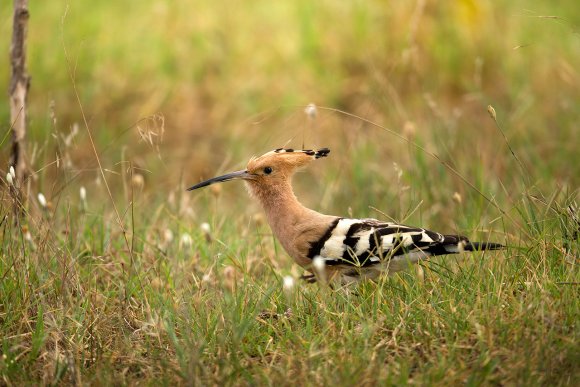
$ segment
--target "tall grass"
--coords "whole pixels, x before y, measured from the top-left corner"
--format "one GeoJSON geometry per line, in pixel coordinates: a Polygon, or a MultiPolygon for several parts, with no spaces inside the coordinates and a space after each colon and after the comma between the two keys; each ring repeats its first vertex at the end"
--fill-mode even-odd
{"type": "MultiPolygon", "coordinates": [[[[28,198],[21,213],[13,212],[14,189],[4,178],[9,168],[1,168],[0,219],[0,374],[3,384],[323,384],[460,384],[577,385],[579,381],[578,220],[577,200],[580,170],[577,153],[578,45],[574,4],[454,2],[449,4],[360,2],[250,2],[240,6],[221,1],[208,3],[137,1],[91,4],[31,1],[29,70],[32,75],[30,137],[32,178],[21,188],[28,198]],[[507,251],[441,257],[400,274],[345,288],[297,283],[284,290],[282,277],[303,274],[274,239],[258,207],[248,202],[244,188],[233,183],[194,194],[183,192],[188,183],[242,166],[250,156],[288,143],[294,148],[329,146],[333,152],[294,179],[298,196],[309,206],[328,213],[395,220],[507,244],[507,251]],[[310,101],[320,105],[315,119],[303,113],[310,101]],[[92,150],[87,130],[91,132],[101,165],[92,150]],[[487,113],[490,103],[495,108],[495,120],[487,113]]],[[[0,31],[10,34],[7,6],[0,11],[0,31]]],[[[0,106],[3,133],[10,129],[7,104],[0,106]]],[[[8,78],[8,69],[0,66],[0,89],[8,78]]],[[[2,134],[2,158],[8,155],[7,137],[2,134]]],[[[7,52],[7,39],[0,39],[0,51],[7,52]]]]}

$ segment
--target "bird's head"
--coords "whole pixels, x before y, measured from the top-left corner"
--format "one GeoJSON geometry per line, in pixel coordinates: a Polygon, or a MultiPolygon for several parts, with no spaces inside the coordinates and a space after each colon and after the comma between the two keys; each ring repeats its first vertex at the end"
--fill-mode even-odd
{"type": "Polygon", "coordinates": [[[312,161],[322,157],[326,157],[330,151],[327,147],[317,150],[297,150],[280,148],[269,152],[261,156],[253,158],[248,162],[246,169],[230,173],[207,180],[188,188],[189,191],[205,187],[213,184],[236,179],[241,179],[247,181],[251,188],[274,186],[284,182],[288,182],[290,178],[296,170],[307,165],[312,161]]]}

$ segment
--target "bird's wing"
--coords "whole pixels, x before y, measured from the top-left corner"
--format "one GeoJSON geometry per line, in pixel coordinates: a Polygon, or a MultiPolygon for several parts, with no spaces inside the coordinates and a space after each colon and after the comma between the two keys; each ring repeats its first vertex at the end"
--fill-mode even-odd
{"type": "Polygon", "coordinates": [[[323,236],[315,241],[311,242],[308,257],[312,259],[322,257],[327,265],[351,265],[359,267],[370,266],[395,257],[411,253],[418,253],[424,257],[458,252],[459,241],[468,240],[464,237],[445,235],[421,228],[414,227],[388,222],[382,222],[375,219],[359,219],[337,218],[331,223],[323,236]]]}

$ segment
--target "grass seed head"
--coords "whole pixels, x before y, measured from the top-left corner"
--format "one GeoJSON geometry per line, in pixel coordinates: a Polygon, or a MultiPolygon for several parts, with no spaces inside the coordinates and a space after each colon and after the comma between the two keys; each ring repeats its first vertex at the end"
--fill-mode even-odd
{"type": "Polygon", "coordinates": [[[42,193],[38,193],[37,197],[38,199],[38,201],[42,208],[46,208],[47,206],[47,201],[45,197],[42,193]]]}
{"type": "Polygon", "coordinates": [[[289,275],[287,275],[283,277],[283,288],[285,292],[289,292],[293,290],[295,285],[295,282],[293,277],[289,275]]]}
{"type": "Polygon", "coordinates": [[[16,177],[15,170],[13,166],[11,165],[9,169],[9,173],[14,180],[16,177]]]}
{"type": "Polygon", "coordinates": [[[403,126],[403,135],[407,138],[413,138],[415,135],[416,131],[416,127],[414,123],[410,121],[406,121],[403,126]]]}
{"type": "Polygon", "coordinates": [[[86,190],[84,186],[81,186],[79,190],[79,195],[82,202],[86,202],[86,190]]]}
{"type": "Polygon", "coordinates": [[[203,222],[200,226],[200,228],[207,242],[209,242],[212,240],[211,227],[208,222],[203,222]]]}
{"type": "Polygon", "coordinates": [[[489,106],[487,108],[488,112],[493,119],[494,120],[496,120],[496,114],[495,110],[492,105],[488,105],[489,106]]]}
{"type": "Polygon", "coordinates": [[[313,103],[311,103],[307,105],[304,111],[308,118],[312,120],[314,120],[317,116],[317,108],[315,104],[313,103]]]}
{"type": "Polygon", "coordinates": [[[145,182],[143,175],[139,173],[134,173],[131,180],[131,183],[134,189],[138,189],[139,190],[143,189],[145,182]]]}
{"type": "Polygon", "coordinates": [[[211,282],[212,279],[211,272],[209,273],[207,273],[202,276],[202,283],[206,283],[206,284],[211,282]]]}
{"type": "Polygon", "coordinates": [[[179,242],[180,248],[186,249],[188,249],[192,246],[193,242],[191,235],[187,233],[183,233],[180,238],[180,244],[179,242]]]}
{"type": "Polygon", "coordinates": [[[424,282],[425,280],[425,272],[422,266],[421,265],[417,265],[416,268],[417,278],[418,276],[419,281],[424,282]]]}
{"type": "Polygon", "coordinates": [[[397,176],[398,181],[400,181],[402,177],[403,173],[403,172],[402,168],[397,164],[399,163],[393,162],[393,167],[397,175],[397,176]]]}
{"type": "Polygon", "coordinates": [[[163,235],[163,239],[165,244],[167,245],[171,243],[173,241],[174,237],[173,232],[169,229],[165,229],[163,235]]]}
{"type": "Polygon", "coordinates": [[[326,265],[325,261],[322,257],[318,256],[313,259],[313,266],[315,274],[321,282],[325,283],[327,279],[326,272],[326,265]]]}
{"type": "Polygon", "coordinates": [[[29,243],[30,247],[32,250],[36,250],[36,246],[33,239],[32,235],[28,228],[24,226],[22,229],[24,239],[29,243]]]}
{"type": "Polygon", "coordinates": [[[14,185],[14,181],[13,177],[11,173],[7,173],[6,178],[6,182],[7,180],[8,185],[14,185]]]}
{"type": "Polygon", "coordinates": [[[211,227],[208,222],[204,222],[200,225],[200,229],[201,229],[203,233],[207,234],[211,233],[211,227]]]}
{"type": "Polygon", "coordinates": [[[318,256],[313,259],[313,266],[314,268],[317,272],[319,274],[323,273],[325,271],[325,267],[326,265],[324,259],[318,256]]]}

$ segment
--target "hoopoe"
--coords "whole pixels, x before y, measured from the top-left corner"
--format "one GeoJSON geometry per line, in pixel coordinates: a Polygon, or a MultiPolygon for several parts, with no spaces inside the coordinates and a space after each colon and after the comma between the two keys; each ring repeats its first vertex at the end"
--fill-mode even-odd
{"type": "MultiPolygon", "coordinates": [[[[248,186],[250,194],[259,201],[266,214],[267,220],[273,232],[288,254],[301,266],[312,273],[316,272],[313,263],[317,261],[317,267],[324,266],[326,279],[336,278],[345,283],[356,281],[362,278],[374,279],[384,272],[391,274],[431,256],[459,253],[463,251],[496,250],[505,247],[499,243],[483,242],[470,242],[466,237],[458,235],[445,235],[422,228],[371,219],[354,219],[323,214],[307,208],[300,203],[294,194],[291,184],[292,177],[296,170],[307,165],[312,161],[327,156],[331,150],[327,148],[316,150],[296,150],[279,148],[249,161],[245,169],[207,180],[190,187],[188,192],[214,184],[237,179],[244,180],[248,186]],[[321,259],[324,265],[320,265],[321,259]]],[[[303,278],[314,280],[316,276],[310,275],[303,278]]]]}

